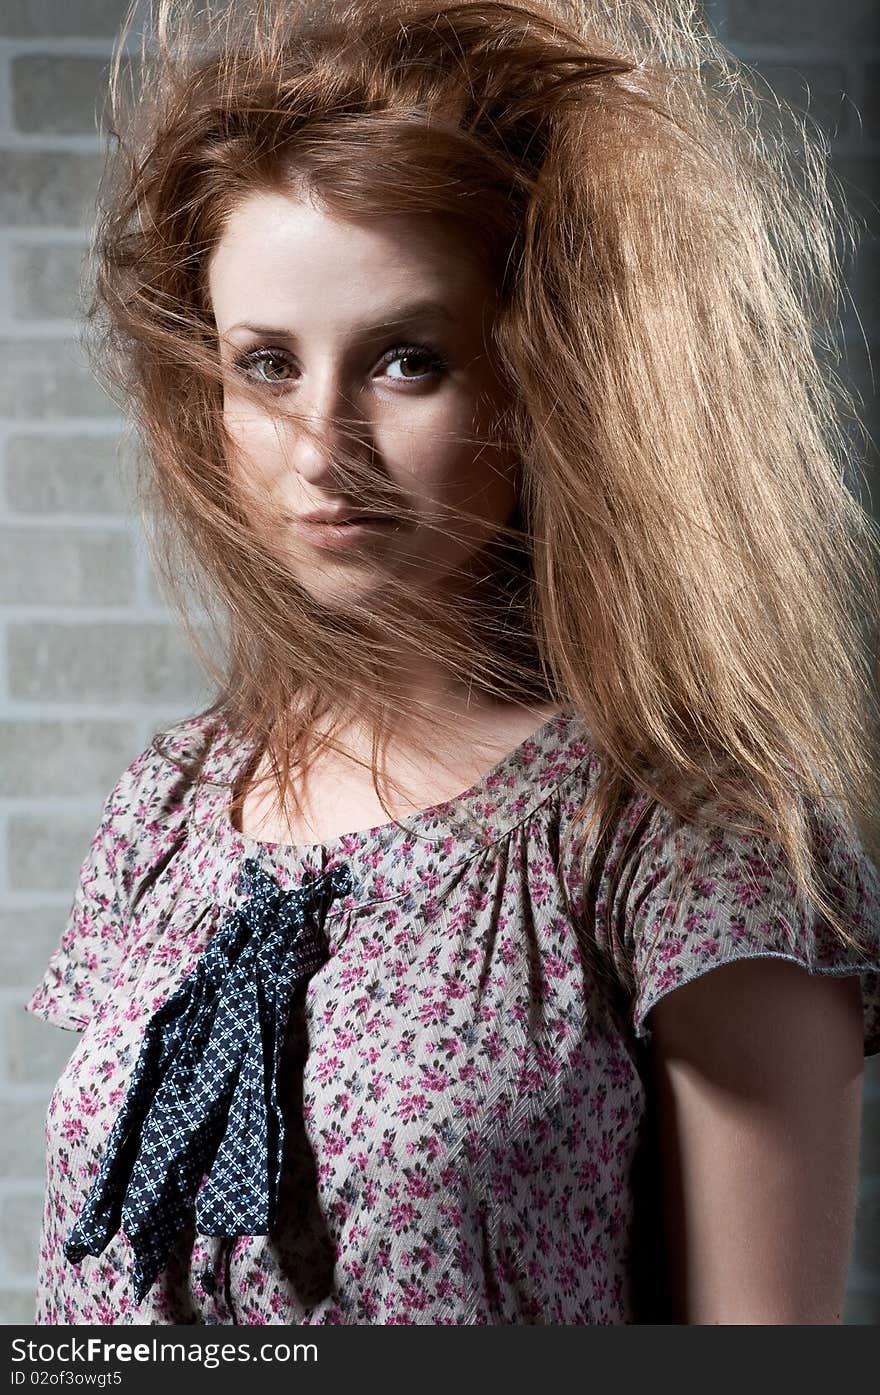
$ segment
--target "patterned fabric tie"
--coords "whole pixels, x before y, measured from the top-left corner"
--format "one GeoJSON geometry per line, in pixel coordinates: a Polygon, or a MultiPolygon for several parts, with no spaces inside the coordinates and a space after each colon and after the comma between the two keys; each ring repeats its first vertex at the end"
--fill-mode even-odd
{"type": "Polygon", "coordinates": [[[100,1254],[118,1230],[123,1230],[134,1252],[134,1299],[139,1304],[165,1265],[179,1231],[195,1212],[197,1230],[204,1235],[267,1235],[273,1223],[283,1151],[284,1122],[278,1099],[278,1070],[293,991],[325,962],[328,952],[318,922],[332,897],[351,893],[352,877],[344,863],[290,891],[283,891],[255,858],[245,861],[239,884],[249,898],[225,919],[194,968],[148,1022],[129,1088],[110,1135],[97,1177],[63,1250],[71,1263],[100,1254]]]}

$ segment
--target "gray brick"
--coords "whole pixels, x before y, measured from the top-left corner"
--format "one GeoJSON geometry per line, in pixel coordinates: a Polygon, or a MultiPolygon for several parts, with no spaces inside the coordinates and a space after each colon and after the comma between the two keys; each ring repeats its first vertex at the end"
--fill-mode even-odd
{"type": "Polygon", "coordinates": [[[8,439],[6,455],[6,497],[11,511],[36,514],[51,513],[90,513],[131,514],[135,500],[134,461],[130,446],[117,435],[66,435],[62,438],[54,435],[18,435],[8,439]]]}
{"type": "Polygon", "coordinates": [[[4,0],[0,13],[0,33],[12,37],[70,36],[75,37],[112,37],[118,30],[128,7],[128,0],[4,0]]]}
{"type": "Polygon", "coordinates": [[[71,55],[26,54],[13,59],[12,66],[13,111],[16,128],[27,133],[76,134],[96,134],[108,124],[100,121],[109,79],[109,58],[71,55]]]}
{"type": "Polygon", "coordinates": [[[0,1288],[0,1323],[8,1325],[34,1325],[36,1312],[36,1297],[33,1287],[26,1289],[7,1288],[0,1288]]]}
{"type": "Polygon", "coordinates": [[[36,720],[0,720],[0,797],[89,797],[107,793],[123,770],[141,749],[135,723],[92,720],[70,721],[36,720]]]}
{"type": "Polygon", "coordinates": [[[17,1085],[53,1085],[59,1078],[78,1040],[77,1034],[57,1028],[35,1018],[24,1010],[24,999],[6,1005],[4,1031],[6,1050],[6,1068],[9,1080],[17,1085]]]}
{"type": "Polygon", "coordinates": [[[880,43],[880,19],[874,0],[846,0],[845,4],[829,5],[828,0],[772,0],[727,0],[727,19],[726,38],[735,42],[753,44],[771,43],[792,46],[796,44],[824,43],[869,45],[880,43]]]}
{"type": "Polygon", "coordinates": [[[23,1276],[33,1271],[38,1255],[43,1206],[43,1197],[37,1193],[6,1197],[0,1205],[0,1233],[3,1237],[3,1254],[12,1273],[23,1276]]]}
{"type": "Polygon", "coordinates": [[[64,625],[46,622],[8,625],[8,678],[10,695],[15,699],[111,702],[118,701],[185,703],[202,701],[206,683],[183,637],[170,625],[159,623],[88,623],[64,625]]]}
{"type": "Polygon", "coordinates": [[[24,1178],[32,1182],[45,1182],[45,1130],[49,1091],[45,1100],[0,1100],[0,1175],[4,1178],[24,1178]]]}
{"type": "Polygon", "coordinates": [[[10,888],[15,891],[28,891],[68,893],[72,901],[82,863],[97,826],[101,801],[97,801],[93,816],[50,813],[9,816],[7,832],[9,868],[8,879],[10,888]]]}
{"type": "Polygon", "coordinates": [[[3,191],[2,222],[7,226],[16,227],[34,224],[55,227],[86,227],[94,216],[95,199],[103,163],[103,155],[69,151],[16,150],[0,148],[0,187],[3,191]]]}
{"type": "Polygon", "coordinates": [[[80,245],[39,243],[35,245],[14,244],[11,249],[11,273],[13,312],[19,319],[80,317],[85,307],[81,304],[80,283],[83,271],[84,248],[80,245]]]}
{"type": "Polygon", "coordinates": [[[846,1297],[843,1314],[843,1323],[849,1325],[859,1325],[880,1326],[880,1293],[849,1293],[846,1297]]]}
{"type": "Polygon", "coordinates": [[[95,381],[80,345],[73,340],[45,340],[3,341],[0,345],[0,414],[15,419],[26,417],[48,419],[61,417],[91,415],[105,416],[115,414],[116,409],[111,399],[95,381]]]}
{"type": "Polygon", "coordinates": [[[114,605],[131,603],[135,592],[133,548],[129,537],[122,532],[93,528],[34,527],[16,528],[0,526],[0,603],[20,605],[114,605]]]}
{"type": "Polygon", "coordinates": [[[799,112],[805,112],[832,138],[843,138],[851,128],[853,105],[847,93],[847,74],[845,69],[839,64],[803,63],[793,66],[763,62],[753,65],[769,83],[776,96],[799,112]]]}
{"type": "MultiPolygon", "coordinates": [[[[0,981],[9,988],[33,989],[41,977],[50,956],[57,946],[66,923],[69,911],[69,902],[49,907],[0,910],[0,981]]],[[[72,889],[68,887],[64,892],[72,897],[72,889]]]]}
{"type": "MultiPolygon", "coordinates": [[[[147,578],[147,590],[146,599],[148,604],[167,610],[171,613],[170,600],[160,588],[160,580],[148,559],[147,578]]],[[[183,589],[183,593],[187,600],[189,612],[194,615],[204,615],[203,599],[197,588],[197,584],[189,585],[185,583],[183,589]]]]}

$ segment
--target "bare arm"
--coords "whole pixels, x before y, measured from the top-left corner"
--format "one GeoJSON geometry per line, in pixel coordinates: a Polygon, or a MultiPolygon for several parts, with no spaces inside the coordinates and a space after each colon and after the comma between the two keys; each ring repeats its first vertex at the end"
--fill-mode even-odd
{"type": "Polygon", "coordinates": [[[863,1075],[862,1005],[859,979],[812,975],[788,961],[763,958],[721,966],[670,993],[655,1005],[650,1014],[658,1105],[669,1270],[677,1322],[691,1324],[840,1324],[855,1214],[863,1075]]]}

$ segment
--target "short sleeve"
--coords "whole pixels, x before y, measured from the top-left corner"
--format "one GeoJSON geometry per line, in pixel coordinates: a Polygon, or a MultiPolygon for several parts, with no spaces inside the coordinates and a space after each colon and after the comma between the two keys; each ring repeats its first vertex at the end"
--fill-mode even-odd
{"type": "Polygon", "coordinates": [[[99,824],[82,863],[72,905],[59,944],[50,959],[42,979],[25,1005],[26,1011],[59,1027],[77,1031],[84,1030],[96,1014],[105,996],[121,957],[125,934],[124,919],[112,855],[112,812],[119,786],[105,800],[99,824]]]}
{"type": "Polygon", "coordinates": [[[861,977],[865,1056],[880,1053],[880,876],[856,834],[834,805],[810,805],[808,822],[813,860],[822,886],[848,932],[853,933],[863,950],[848,945],[820,915],[802,905],[785,851],[771,836],[724,829],[696,830],[657,804],[645,824],[633,874],[624,880],[620,914],[632,982],[631,1019],[636,1038],[650,1038],[649,1010],[667,993],[721,965],[742,959],[765,957],[785,959],[815,974],[861,977]],[[674,870],[683,866],[688,873],[684,891],[672,899],[674,870]]]}

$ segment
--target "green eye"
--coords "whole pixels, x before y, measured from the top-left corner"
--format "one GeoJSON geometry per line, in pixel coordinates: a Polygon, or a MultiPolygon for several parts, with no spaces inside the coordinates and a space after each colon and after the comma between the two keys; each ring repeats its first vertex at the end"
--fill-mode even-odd
{"type": "MultiPolygon", "coordinates": [[[[236,359],[236,366],[249,377],[248,369],[265,365],[280,364],[282,368],[287,370],[288,374],[292,373],[292,364],[285,354],[281,350],[267,349],[262,349],[241,356],[236,359]]],[[[258,374],[258,380],[269,383],[273,383],[287,381],[286,377],[265,376],[258,374]]]]}

